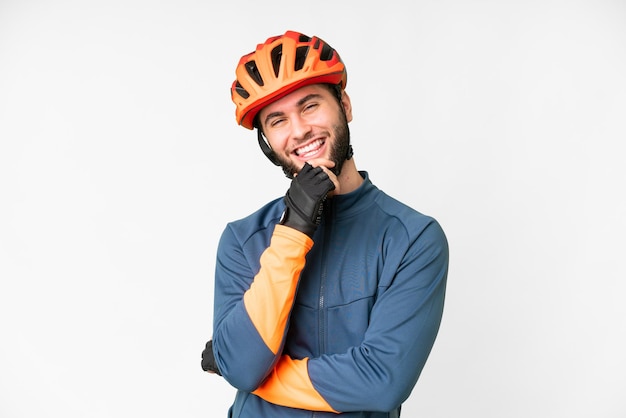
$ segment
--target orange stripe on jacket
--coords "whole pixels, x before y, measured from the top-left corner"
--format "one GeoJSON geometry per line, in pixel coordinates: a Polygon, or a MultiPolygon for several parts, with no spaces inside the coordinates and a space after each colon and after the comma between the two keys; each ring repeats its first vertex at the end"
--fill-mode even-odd
{"type": "Polygon", "coordinates": [[[262,385],[252,393],[267,401],[278,405],[315,411],[321,411],[338,413],[338,411],[334,410],[314,388],[308,374],[308,357],[301,360],[295,360],[286,355],[282,355],[272,372],[266,379],[262,385]]]}
{"type": "Polygon", "coordinates": [[[281,225],[276,225],[269,246],[263,253],[260,259],[261,268],[255,277],[251,286],[244,295],[244,305],[252,321],[268,348],[276,355],[281,345],[289,315],[294,301],[300,274],[305,264],[305,256],[312,247],[313,241],[306,235],[294,229],[281,225]]]}

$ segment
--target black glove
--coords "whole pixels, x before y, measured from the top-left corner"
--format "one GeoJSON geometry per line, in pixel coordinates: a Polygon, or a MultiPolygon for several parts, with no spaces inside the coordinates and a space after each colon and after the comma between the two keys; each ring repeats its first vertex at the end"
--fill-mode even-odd
{"type": "Polygon", "coordinates": [[[206,346],[202,353],[202,357],[201,366],[204,371],[211,373],[215,373],[221,376],[221,374],[216,364],[214,355],[212,347],[212,340],[209,340],[206,344],[206,346]]]}
{"type": "Polygon", "coordinates": [[[321,167],[313,168],[310,164],[305,163],[302,169],[292,181],[289,189],[286,194],[285,199],[286,209],[280,224],[291,227],[312,237],[320,222],[323,209],[323,204],[329,191],[335,190],[335,185],[321,167]]]}

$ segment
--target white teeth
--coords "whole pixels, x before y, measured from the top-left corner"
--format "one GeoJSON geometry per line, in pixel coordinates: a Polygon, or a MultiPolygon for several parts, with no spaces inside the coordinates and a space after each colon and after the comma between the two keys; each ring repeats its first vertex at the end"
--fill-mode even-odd
{"type": "Polygon", "coordinates": [[[321,140],[317,140],[301,148],[296,149],[295,152],[296,155],[301,156],[317,149],[323,145],[323,141],[321,140]]]}

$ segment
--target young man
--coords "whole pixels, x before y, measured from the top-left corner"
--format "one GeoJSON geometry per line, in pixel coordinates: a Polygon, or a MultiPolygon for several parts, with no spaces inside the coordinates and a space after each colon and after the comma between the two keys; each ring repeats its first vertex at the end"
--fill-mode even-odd
{"type": "Polygon", "coordinates": [[[220,240],[216,266],[213,338],[202,353],[202,369],[222,375],[238,391],[228,416],[234,418],[335,416],[380,418],[399,417],[401,406],[415,385],[436,338],[442,316],[448,265],[448,245],[439,223],[384,194],[371,183],[367,172],[357,170],[352,154],[348,124],[352,119],[352,106],[346,88],[346,69],[337,52],[320,39],[289,31],[258,45],[255,52],[241,57],[231,91],[238,123],[249,129],[257,129],[261,150],[293,180],[285,196],[274,200],[247,218],[228,224],[220,240]]]}

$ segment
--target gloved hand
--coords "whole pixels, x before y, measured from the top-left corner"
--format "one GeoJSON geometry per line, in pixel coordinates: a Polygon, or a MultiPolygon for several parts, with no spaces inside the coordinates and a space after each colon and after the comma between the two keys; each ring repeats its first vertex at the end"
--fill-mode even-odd
{"type": "Polygon", "coordinates": [[[321,167],[313,167],[309,164],[305,163],[302,169],[292,181],[291,185],[284,198],[286,206],[286,210],[280,223],[286,226],[291,227],[312,237],[320,222],[324,202],[328,193],[335,189],[335,185],[321,167]]]}
{"type": "Polygon", "coordinates": [[[201,366],[204,371],[211,373],[215,373],[221,376],[221,374],[216,364],[214,355],[212,347],[212,340],[209,340],[206,344],[206,346],[202,353],[202,357],[201,366]]]}

